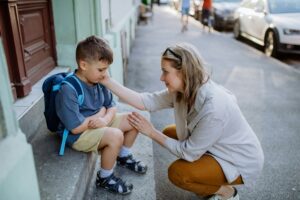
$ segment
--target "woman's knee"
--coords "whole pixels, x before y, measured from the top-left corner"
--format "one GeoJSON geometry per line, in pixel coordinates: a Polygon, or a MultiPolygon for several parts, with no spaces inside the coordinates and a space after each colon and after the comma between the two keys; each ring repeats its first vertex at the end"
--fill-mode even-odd
{"type": "Polygon", "coordinates": [[[185,173],[185,171],[180,164],[181,161],[182,163],[182,160],[177,160],[170,165],[168,169],[168,177],[171,182],[175,185],[176,185],[180,187],[184,185],[187,181],[188,180],[188,176],[185,173]]]}
{"type": "MultiPolygon", "coordinates": [[[[190,191],[195,193],[203,197],[213,194],[217,191],[220,186],[209,185],[202,183],[201,184],[202,180],[198,178],[196,182],[196,177],[191,173],[190,172],[192,169],[188,162],[180,159],[171,164],[168,169],[168,177],[171,182],[178,187],[182,189],[190,191]]],[[[196,169],[194,170],[198,170],[200,169],[196,169]]]]}

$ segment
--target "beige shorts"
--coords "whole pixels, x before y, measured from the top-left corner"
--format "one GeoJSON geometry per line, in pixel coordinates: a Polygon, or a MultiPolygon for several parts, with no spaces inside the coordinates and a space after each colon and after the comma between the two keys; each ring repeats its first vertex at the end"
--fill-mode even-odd
{"type": "Polygon", "coordinates": [[[126,114],[124,113],[117,113],[113,119],[107,127],[105,127],[94,129],[89,129],[83,132],[78,139],[73,145],[72,148],[78,151],[86,152],[97,151],[98,151],[98,147],[101,140],[105,132],[105,131],[108,127],[119,128],[122,120],[123,118],[126,114]]]}

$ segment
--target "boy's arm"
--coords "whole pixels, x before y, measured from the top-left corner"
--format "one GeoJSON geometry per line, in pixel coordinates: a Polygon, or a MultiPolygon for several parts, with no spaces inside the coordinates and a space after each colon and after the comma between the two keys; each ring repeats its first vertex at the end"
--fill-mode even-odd
{"type": "Polygon", "coordinates": [[[103,118],[108,125],[111,121],[112,121],[116,114],[117,110],[117,108],[115,107],[111,107],[107,109],[105,115],[104,114],[103,118]]]}
{"type": "Polygon", "coordinates": [[[102,109],[97,113],[96,114],[86,118],[85,119],[82,124],[75,128],[71,130],[73,134],[78,134],[83,132],[90,128],[100,128],[106,126],[111,122],[114,117],[116,113],[116,107],[112,107],[107,109],[102,109]],[[103,115],[103,111],[106,111],[105,115],[104,113],[103,115]],[[100,120],[101,118],[101,122],[100,120]],[[100,126],[99,124],[100,122],[100,126]]]}
{"type": "MultiPolygon", "coordinates": [[[[83,132],[88,129],[93,127],[93,126],[91,127],[90,122],[93,121],[98,118],[98,119],[101,118],[103,119],[106,125],[110,123],[114,117],[116,113],[116,107],[112,107],[107,109],[104,107],[102,108],[101,108],[99,112],[94,115],[91,116],[86,118],[85,119],[82,124],[75,128],[71,130],[73,134],[78,134],[83,132]]],[[[95,125],[94,128],[97,128],[95,125]]]]}
{"type": "Polygon", "coordinates": [[[87,117],[80,125],[70,131],[74,134],[78,134],[83,132],[88,129],[88,125],[91,117],[87,117]]]}
{"type": "Polygon", "coordinates": [[[106,113],[107,109],[103,106],[103,107],[99,110],[100,111],[93,116],[100,117],[104,117],[106,113]]]}

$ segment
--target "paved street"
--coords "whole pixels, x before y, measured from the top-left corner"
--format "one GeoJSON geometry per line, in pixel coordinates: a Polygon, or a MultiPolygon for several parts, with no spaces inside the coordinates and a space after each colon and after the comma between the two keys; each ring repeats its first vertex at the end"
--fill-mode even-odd
{"type": "MultiPolygon", "coordinates": [[[[190,42],[196,46],[208,64],[212,79],[228,88],[234,93],[245,116],[261,141],[265,156],[265,163],[263,172],[254,189],[244,188],[239,190],[241,200],[268,200],[272,199],[279,200],[293,200],[300,199],[300,113],[300,70],[272,58],[267,57],[260,51],[245,43],[237,41],[227,34],[217,32],[209,33],[202,30],[202,26],[196,21],[191,20],[188,31],[184,33],[180,32],[181,25],[179,15],[173,10],[165,6],[154,7],[154,19],[147,25],[140,25],[137,29],[137,35],[130,56],[129,62],[128,87],[141,91],[153,91],[165,88],[160,79],[160,56],[162,52],[168,45],[178,42],[190,42]]],[[[200,199],[195,195],[177,188],[168,181],[167,174],[167,168],[176,158],[157,144],[153,144],[156,190],[158,200],[177,200],[200,199]]],[[[152,121],[159,130],[166,125],[174,122],[172,110],[165,110],[151,114],[152,121]]]]}

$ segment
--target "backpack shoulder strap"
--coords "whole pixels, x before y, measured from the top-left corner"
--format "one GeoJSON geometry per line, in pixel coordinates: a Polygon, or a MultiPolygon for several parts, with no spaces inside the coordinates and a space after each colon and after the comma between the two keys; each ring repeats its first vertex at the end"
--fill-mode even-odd
{"type": "MultiPolygon", "coordinates": [[[[65,79],[62,82],[62,84],[66,84],[70,86],[70,87],[76,91],[78,99],[78,102],[80,106],[83,104],[84,98],[84,94],[82,86],[80,82],[76,76],[75,77],[74,73],[70,73],[72,74],[67,75],[65,79]]],[[[65,155],[64,154],[65,147],[67,140],[67,138],[69,134],[69,131],[66,129],[65,128],[63,133],[61,145],[60,147],[59,154],[61,156],[65,155]]]]}
{"type": "Polygon", "coordinates": [[[61,83],[69,85],[70,87],[76,91],[78,99],[78,102],[80,106],[83,104],[84,98],[84,94],[82,86],[80,82],[77,77],[73,74],[74,75],[71,75],[65,78],[65,80],[61,83]]]}

